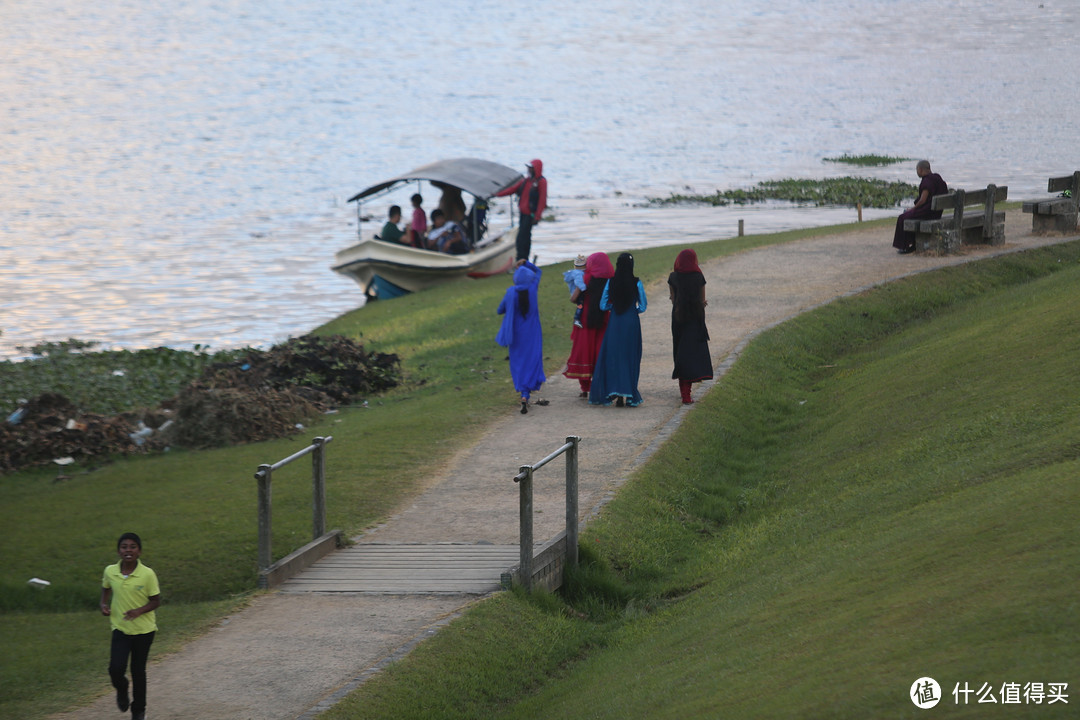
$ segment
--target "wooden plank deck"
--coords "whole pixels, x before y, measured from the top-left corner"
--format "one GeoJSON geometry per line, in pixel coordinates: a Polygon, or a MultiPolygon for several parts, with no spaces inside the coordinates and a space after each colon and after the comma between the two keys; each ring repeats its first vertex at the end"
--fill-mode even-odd
{"type": "Polygon", "coordinates": [[[450,543],[428,544],[384,543],[359,544],[333,552],[306,570],[279,586],[279,590],[286,593],[331,592],[379,594],[484,594],[500,589],[500,575],[519,563],[519,549],[517,545],[485,545],[450,543]]]}

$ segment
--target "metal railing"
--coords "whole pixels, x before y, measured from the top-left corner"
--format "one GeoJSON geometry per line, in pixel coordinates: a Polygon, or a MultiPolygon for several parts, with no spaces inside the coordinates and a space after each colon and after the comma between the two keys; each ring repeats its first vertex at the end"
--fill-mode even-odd
{"type": "Polygon", "coordinates": [[[261,575],[270,569],[273,562],[272,551],[272,477],[274,471],[308,454],[312,454],[313,524],[313,540],[320,538],[326,531],[325,460],[325,446],[333,440],[332,436],[314,438],[313,444],[275,463],[260,465],[254,476],[258,483],[258,564],[261,575]]]}
{"type": "Polygon", "coordinates": [[[526,590],[531,590],[533,581],[533,476],[535,472],[562,454],[566,454],[566,564],[574,568],[578,562],[578,448],[581,438],[577,436],[569,436],[561,447],[534,465],[522,465],[513,480],[519,485],[519,506],[520,528],[519,542],[520,556],[520,573],[521,581],[526,590]]]}

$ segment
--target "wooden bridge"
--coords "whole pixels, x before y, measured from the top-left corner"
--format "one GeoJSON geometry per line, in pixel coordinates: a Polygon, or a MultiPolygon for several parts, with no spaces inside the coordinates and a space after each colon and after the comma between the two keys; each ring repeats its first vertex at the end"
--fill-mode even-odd
{"type": "Polygon", "coordinates": [[[501,577],[519,562],[519,545],[503,545],[451,543],[424,544],[389,543],[362,543],[332,553],[279,586],[281,592],[294,593],[439,594],[486,594],[499,589],[501,577]]]}
{"type": "Polygon", "coordinates": [[[578,444],[582,438],[571,435],[561,447],[534,465],[521,465],[513,481],[518,484],[520,536],[518,545],[454,542],[433,543],[363,542],[334,551],[341,543],[341,530],[326,531],[324,448],[333,437],[319,437],[309,446],[276,463],[260,465],[254,477],[259,481],[259,587],[276,588],[285,593],[359,593],[389,595],[487,594],[516,581],[529,590],[539,586],[551,591],[561,586],[566,565],[576,565],[578,557],[578,444]],[[275,563],[271,563],[271,485],[274,471],[308,454],[312,455],[313,521],[313,541],[275,563]],[[566,458],[565,530],[539,548],[533,543],[533,472],[564,454],[566,458]]]}

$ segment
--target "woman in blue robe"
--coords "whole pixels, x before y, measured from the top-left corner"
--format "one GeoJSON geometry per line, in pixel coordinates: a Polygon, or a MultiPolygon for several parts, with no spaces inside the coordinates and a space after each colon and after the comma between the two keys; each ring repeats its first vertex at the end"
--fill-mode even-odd
{"type": "MultiPolygon", "coordinates": [[[[496,312],[504,316],[495,342],[509,349],[509,366],[515,389],[520,395],[521,413],[526,414],[531,393],[539,390],[546,379],[543,368],[542,333],[538,310],[537,291],[542,271],[530,262],[521,260],[513,276],[513,286],[508,288],[496,312]]],[[[547,404],[544,400],[537,404],[547,404]]]]}
{"type": "Polygon", "coordinates": [[[600,303],[601,310],[611,310],[607,328],[596,363],[589,395],[590,404],[610,405],[614,399],[616,406],[635,407],[643,401],[638,389],[642,352],[642,337],[639,315],[647,310],[647,300],[642,283],[634,274],[634,260],[630,253],[622,253],[617,260],[614,275],[604,288],[600,303]]]}

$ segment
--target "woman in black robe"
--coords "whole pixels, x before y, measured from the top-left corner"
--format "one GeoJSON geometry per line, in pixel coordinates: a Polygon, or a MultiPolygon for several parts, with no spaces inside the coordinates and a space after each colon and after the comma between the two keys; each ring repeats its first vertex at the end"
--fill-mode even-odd
{"type": "Polygon", "coordinates": [[[699,268],[695,250],[685,249],[679,253],[674,265],[674,271],[668,277],[669,294],[672,304],[672,329],[674,366],[672,378],[678,380],[683,404],[690,404],[694,402],[691,396],[691,383],[713,378],[713,369],[708,344],[709,336],[705,320],[705,279],[699,268]]]}

